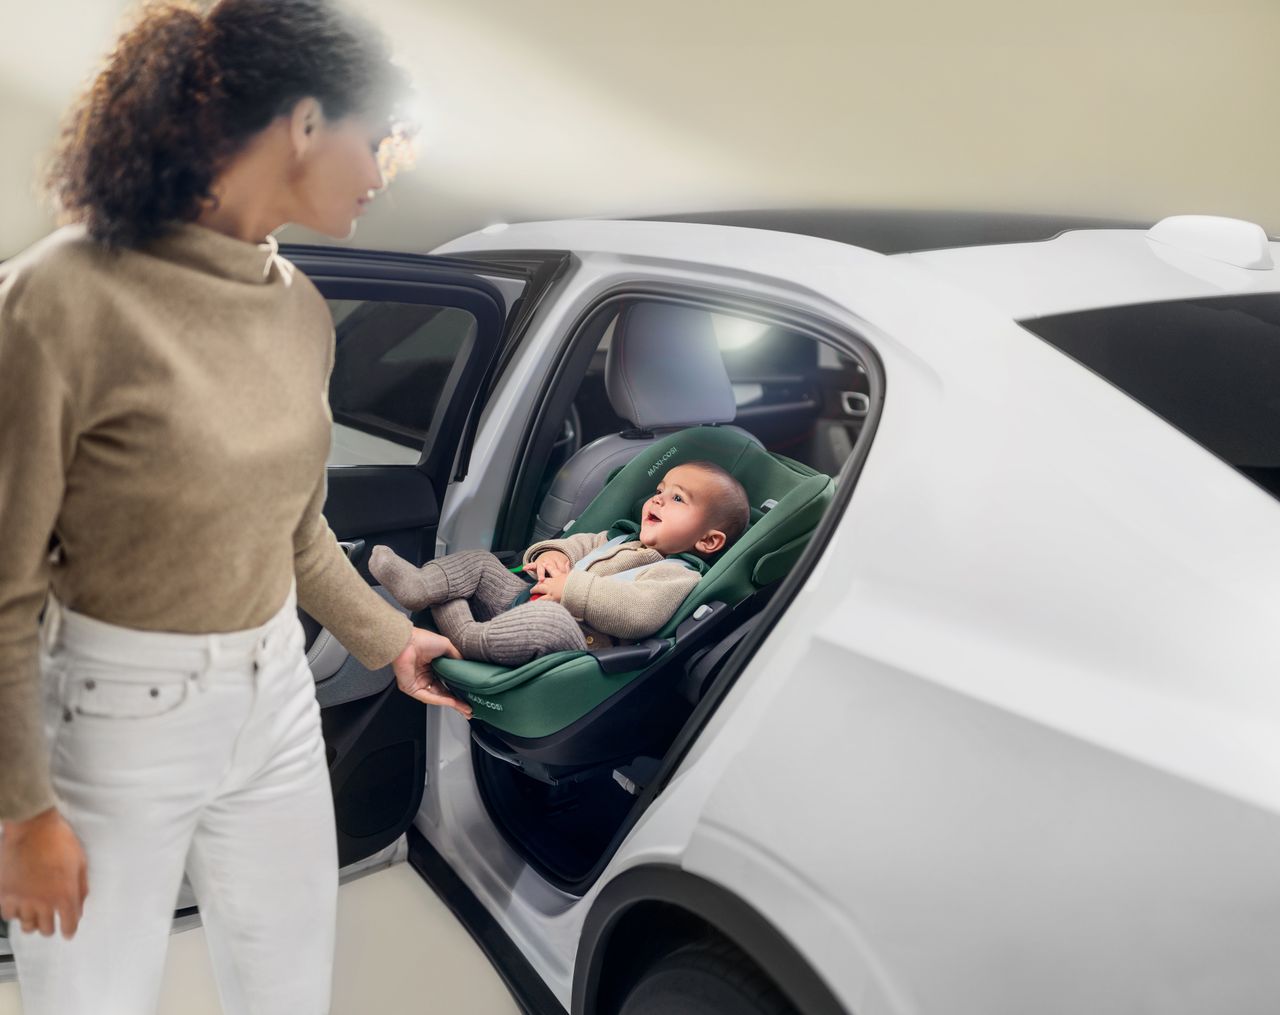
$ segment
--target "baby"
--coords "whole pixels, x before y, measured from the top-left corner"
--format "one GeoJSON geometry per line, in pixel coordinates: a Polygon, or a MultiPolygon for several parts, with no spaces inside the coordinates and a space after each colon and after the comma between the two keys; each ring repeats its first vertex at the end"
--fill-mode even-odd
{"type": "Polygon", "coordinates": [[[436,625],[467,658],[514,666],[551,651],[595,649],[644,638],[663,627],[697,583],[707,559],[729,546],[747,527],[750,515],[747,494],[739,482],[716,464],[699,461],[670,468],[641,510],[639,524],[621,521],[611,532],[586,533],[535,543],[524,552],[524,569],[539,580],[532,588],[487,551],[468,551],[447,555],[417,568],[384,546],[374,547],[369,570],[402,605],[415,610],[430,606],[436,625]]]}

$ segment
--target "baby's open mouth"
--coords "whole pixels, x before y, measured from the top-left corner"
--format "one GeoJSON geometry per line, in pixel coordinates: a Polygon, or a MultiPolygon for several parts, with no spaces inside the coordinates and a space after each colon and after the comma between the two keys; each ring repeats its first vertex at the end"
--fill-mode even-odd
{"type": "Polygon", "coordinates": [[[650,510],[646,515],[644,519],[646,523],[659,523],[662,519],[650,510]]]}

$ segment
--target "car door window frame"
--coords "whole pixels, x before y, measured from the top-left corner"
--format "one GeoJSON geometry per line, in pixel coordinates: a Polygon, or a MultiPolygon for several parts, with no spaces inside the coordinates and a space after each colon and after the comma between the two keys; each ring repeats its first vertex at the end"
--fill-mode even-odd
{"type": "Polygon", "coordinates": [[[884,368],[877,353],[863,337],[805,310],[772,298],[701,284],[632,279],[604,288],[591,299],[566,331],[552,368],[548,370],[536,400],[538,408],[522,436],[516,467],[494,527],[494,549],[511,549],[527,537],[535,510],[539,480],[556,431],[578,384],[566,384],[566,377],[582,378],[604,330],[596,326],[611,304],[620,306],[644,300],[678,304],[781,326],[827,345],[865,365],[873,394],[867,417],[849,460],[862,455],[870,441],[884,393],[884,368]]]}
{"type": "MultiPolygon", "coordinates": [[[[507,318],[507,305],[497,288],[477,277],[470,277],[466,283],[445,278],[381,278],[362,272],[354,276],[336,265],[325,265],[321,270],[307,273],[325,298],[451,306],[468,311],[476,320],[475,330],[452,365],[441,391],[415,467],[430,478],[438,500],[442,500],[465,422],[479,393],[481,383],[501,347],[507,318]]],[[[389,432],[383,436],[395,439],[389,432]]]]}

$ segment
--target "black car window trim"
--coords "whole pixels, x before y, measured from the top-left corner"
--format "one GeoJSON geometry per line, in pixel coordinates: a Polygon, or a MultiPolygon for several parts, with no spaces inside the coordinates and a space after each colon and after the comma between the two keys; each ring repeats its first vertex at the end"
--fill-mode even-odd
{"type": "MultiPolygon", "coordinates": [[[[442,388],[426,437],[409,445],[421,448],[416,468],[430,476],[438,498],[442,499],[466,417],[478,393],[480,382],[500,344],[505,323],[506,306],[496,288],[472,276],[454,283],[436,275],[420,280],[389,279],[372,276],[354,278],[344,269],[341,277],[315,273],[310,276],[325,299],[371,300],[456,307],[470,313],[476,319],[476,328],[459,353],[442,388]]],[[[359,428],[405,445],[405,438],[386,427],[367,423],[359,428]]]]}
{"type": "Polygon", "coordinates": [[[1270,302],[1277,316],[1276,327],[1280,337],[1280,292],[1260,292],[1117,304],[1062,313],[1021,319],[1016,322],[1020,327],[1144,409],[1273,498],[1280,501],[1280,489],[1276,485],[1280,472],[1280,450],[1266,469],[1271,475],[1270,484],[1258,475],[1260,463],[1236,462],[1191,431],[1187,419],[1181,422],[1155,407],[1120,382],[1118,378],[1104,373],[1101,366],[1087,361],[1060,343],[1067,333],[1083,334],[1091,323],[1109,315],[1184,306],[1223,310],[1244,310],[1252,303],[1263,300],[1270,302]]]}

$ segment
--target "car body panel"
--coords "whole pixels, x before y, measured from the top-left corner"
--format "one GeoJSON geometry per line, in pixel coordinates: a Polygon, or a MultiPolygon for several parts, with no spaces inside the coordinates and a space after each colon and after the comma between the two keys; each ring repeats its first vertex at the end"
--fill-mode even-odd
{"type": "MultiPolygon", "coordinates": [[[[457,240],[442,251],[535,247],[573,250],[580,262],[497,392],[475,448],[477,462],[511,433],[553,354],[553,339],[598,292],[627,279],[703,285],[802,308],[864,336],[884,362],[886,405],[856,491],[820,561],[691,750],[676,777],[636,826],[596,886],[579,900],[554,890],[524,865],[484,818],[468,766],[464,724],[443,717],[441,780],[418,823],[568,1006],[575,944],[595,892],[620,871],[650,863],[676,864],[727,887],[770,919],[854,1012],[1269,1011],[1280,988],[1268,955],[1280,937],[1280,876],[1271,860],[1280,837],[1280,647],[1272,633],[1280,605],[1280,505],[1218,459],[1092,373],[1018,326],[1012,317],[1080,307],[1084,290],[1058,283],[1005,281],[1014,248],[886,257],[823,240],[743,229],[653,222],[536,223],[457,240]]],[[[1111,237],[1138,259],[1129,293],[1151,299],[1223,294],[1222,286],[1135,246],[1147,241],[1131,234],[1111,237]]],[[[464,545],[477,545],[463,503],[441,523],[464,545]]],[[[1246,291],[1276,291],[1275,272],[1255,272],[1246,291]]],[[[1055,254],[1037,262],[1046,274],[1070,270],[1055,254]]],[[[1087,244],[1066,262],[1092,263],[1087,244]]]]}
{"type": "MultiPolygon", "coordinates": [[[[1048,241],[934,251],[897,255],[901,259],[923,267],[985,297],[1011,317],[1019,320],[1105,306],[1276,291],[1280,286],[1280,269],[1253,269],[1237,267],[1198,253],[1184,251],[1149,238],[1143,230],[1068,231],[1048,241]]],[[[1280,257],[1280,243],[1271,242],[1272,257],[1280,257]]]]}

